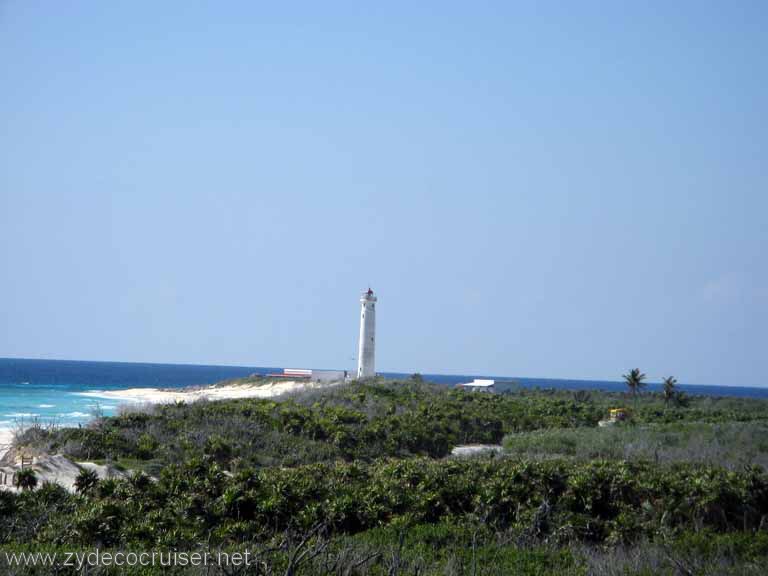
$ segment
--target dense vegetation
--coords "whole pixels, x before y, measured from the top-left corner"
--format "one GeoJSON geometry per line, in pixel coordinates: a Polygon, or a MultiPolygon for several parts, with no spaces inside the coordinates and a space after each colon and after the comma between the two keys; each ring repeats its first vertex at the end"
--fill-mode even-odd
{"type": "MultiPolygon", "coordinates": [[[[128,550],[251,550],[259,559],[258,566],[176,570],[180,573],[211,574],[731,574],[764,574],[768,568],[768,476],[762,466],[768,440],[768,402],[695,397],[672,403],[662,395],[522,391],[507,395],[464,393],[414,381],[358,383],[274,400],[241,400],[160,406],[148,411],[128,411],[83,429],[32,429],[20,440],[32,449],[64,453],[74,458],[108,461],[136,471],[127,481],[100,480],[85,471],[78,480],[76,495],[46,484],[19,494],[0,493],[0,543],[4,551],[89,549],[128,550]],[[461,460],[448,457],[453,446],[468,443],[502,443],[507,453],[461,460]],[[630,423],[612,428],[596,428],[611,406],[628,405],[634,414],[630,423]]],[[[174,573],[168,568],[144,570],[142,574],[174,573]]],[[[28,568],[9,573],[51,573],[28,568]]],[[[103,569],[89,574],[126,572],[103,569]]]]}
{"type": "Polygon", "coordinates": [[[419,455],[439,458],[447,455],[454,445],[468,443],[499,443],[505,434],[542,428],[594,426],[601,417],[601,409],[591,403],[574,401],[570,395],[522,397],[468,394],[418,382],[402,382],[389,384],[362,383],[328,390],[303,393],[282,401],[250,399],[157,406],[152,412],[128,411],[120,416],[104,419],[95,427],[54,430],[30,429],[23,441],[51,452],[61,452],[79,459],[102,459],[144,461],[142,468],[152,473],[180,458],[211,456],[224,467],[253,466],[290,466],[320,462],[370,460],[384,456],[399,457],[419,455]]]}

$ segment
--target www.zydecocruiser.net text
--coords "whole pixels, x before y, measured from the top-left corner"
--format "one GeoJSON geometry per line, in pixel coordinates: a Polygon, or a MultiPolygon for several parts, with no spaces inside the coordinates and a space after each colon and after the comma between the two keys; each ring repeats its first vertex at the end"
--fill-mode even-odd
{"type": "Polygon", "coordinates": [[[107,552],[97,549],[87,552],[57,552],[53,553],[37,552],[5,552],[3,558],[6,566],[27,567],[37,566],[42,567],[71,567],[81,570],[91,567],[135,567],[163,567],[248,566],[255,565],[257,561],[256,555],[247,550],[240,552],[207,551],[195,552],[179,551],[107,552]]]}

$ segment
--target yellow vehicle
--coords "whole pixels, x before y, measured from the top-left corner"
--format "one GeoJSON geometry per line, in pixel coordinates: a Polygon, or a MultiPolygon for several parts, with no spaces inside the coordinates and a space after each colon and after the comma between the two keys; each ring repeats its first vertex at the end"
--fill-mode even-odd
{"type": "Polygon", "coordinates": [[[628,409],[624,408],[614,408],[609,410],[610,420],[617,422],[625,421],[629,419],[630,413],[628,409]]]}

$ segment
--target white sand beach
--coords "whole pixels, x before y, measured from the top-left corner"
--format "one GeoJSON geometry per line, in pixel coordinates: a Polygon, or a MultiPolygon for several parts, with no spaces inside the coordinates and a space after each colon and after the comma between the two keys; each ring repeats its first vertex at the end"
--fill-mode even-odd
{"type": "Polygon", "coordinates": [[[131,404],[153,404],[157,403],[192,402],[199,400],[214,400],[252,398],[268,398],[316,387],[326,387],[334,384],[299,381],[278,381],[264,384],[236,384],[217,386],[216,385],[192,390],[173,390],[153,388],[139,388],[111,391],[99,391],[83,392],[79,395],[119,401],[131,404]]]}

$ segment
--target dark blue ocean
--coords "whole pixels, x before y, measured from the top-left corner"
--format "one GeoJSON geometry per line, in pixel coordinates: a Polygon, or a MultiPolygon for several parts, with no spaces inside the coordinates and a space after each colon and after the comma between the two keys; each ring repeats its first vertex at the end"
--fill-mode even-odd
{"type": "MultiPolygon", "coordinates": [[[[177,388],[214,383],[226,379],[274,372],[282,369],[277,367],[246,367],[48,360],[16,359],[0,359],[0,428],[11,428],[34,419],[53,420],[63,425],[70,425],[86,422],[94,413],[113,414],[118,406],[118,401],[98,398],[98,392],[135,388],[177,388]]],[[[448,375],[424,374],[426,380],[447,385],[470,381],[475,377],[492,378],[502,382],[512,382],[516,384],[500,385],[501,389],[514,386],[565,389],[597,389],[611,391],[625,391],[625,386],[621,382],[504,377],[489,375],[448,375]]],[[[691,394],[768,398],[768,388],[725,386],[681,385],[680,388],[691,394]]],[[[384,373],[388,377],[402,377],[408,374],[384,373]]],[[[659,390],[659,384],[648,384],[648,390],[659,390]]]]}

